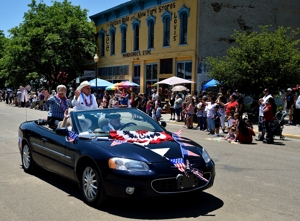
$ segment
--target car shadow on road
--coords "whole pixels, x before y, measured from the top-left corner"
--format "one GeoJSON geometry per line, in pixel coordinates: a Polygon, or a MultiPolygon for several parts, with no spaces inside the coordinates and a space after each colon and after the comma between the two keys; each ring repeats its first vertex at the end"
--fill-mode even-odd
{"type": "Polygon", "coordinates": [[[111,198],[111,202],[107,205],[100,208],[99,209],[113,215],[133,219],[147,219],[160,220],[165,219],[188,218],[195,218],[201,216],[215,216],[212,212],[222,207],[224,204],[222,200],[206,192],[201,192],[197,193],[189,194],[182,196],[177,196],[159,197],[143,199],[127,199],[111,198]]]}
{"type": "MultiPolygon", "coordinates": [[[[97,208],[100,210],[116,216],[137,219],[151,219],[155,220],[181,218],[185,217],[188,218],[193,218],[201,216],[213,216],[215,215],[210,213],[220,208],[224,205],[222,200],[206,192],[199,192],[195,193],[189,193],[184,195],[170,196],[157,197],[141,199],[130,199],[110,197],[106,204],[97,208]]],[[[77,184],[67,179],[43,169],[39,168],[35,171],[34,176],[63,191],[67,193],[70,197],[74,197],[83,201],[80,191],[77,184]]]]}

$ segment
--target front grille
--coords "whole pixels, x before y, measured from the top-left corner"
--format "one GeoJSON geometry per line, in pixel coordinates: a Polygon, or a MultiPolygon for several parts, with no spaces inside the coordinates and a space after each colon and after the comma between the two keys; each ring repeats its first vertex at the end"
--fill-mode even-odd
{"type": "Polygon", "coordinates": [[[159,193],[171,193],[182,192],[186,192],[194,190],[203,188],[204,187],[210,182],[211,174],[209,171],[208,173],[204,173],[203,176],[209,181],[207,182],[203,181],[199,179],[198,183],[199,184],[191,188],[182,190],[177,188],[177,182],[176,177],[170,178],[165,178],[161,179],[153,180],[151,184],[153,190],[159,193]]]}

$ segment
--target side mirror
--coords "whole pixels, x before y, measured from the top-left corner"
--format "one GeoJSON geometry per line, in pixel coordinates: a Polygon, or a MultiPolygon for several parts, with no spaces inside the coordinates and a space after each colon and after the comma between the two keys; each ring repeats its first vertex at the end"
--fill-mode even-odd
{"type": "Polygon", "coordinates": [[[165,128],[167,125],[168,124],[164,121],[160,121],[160,125],[165,128]]]}
{"type": "Polygon", "coordinates": [[[68,134],[68,129],[65,127],[61,127],[63,128],[58,128],[55,130],[56,134],[63,136],[67,136],[68,134]]]}

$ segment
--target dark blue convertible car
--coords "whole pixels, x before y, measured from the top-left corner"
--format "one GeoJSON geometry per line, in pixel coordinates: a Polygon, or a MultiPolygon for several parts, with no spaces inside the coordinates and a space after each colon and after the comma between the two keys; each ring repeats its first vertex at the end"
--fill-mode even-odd
{"type": "Polygon", "coordinates": [[[32,174],[37,165],[38,166],[72,180],[78,183],[84,200],[88,205],[96,206],[104,203],[107,196],[124,197],[145,197],[187,193],[207,189],[213,185],[215,174],[215,164],[203,147],[187,138],[181,136],[180,131],[172,133],[165,130],[166,122],[158,123],[139,110],[129,108],[123,109],[102,109],[86,111],[70,111],[69,118],[59,123],[57,128],[50,128],[44,120],[29,121],[21,124],[18,131],[19,143],[18,143],[24,171],[32,174]]]}

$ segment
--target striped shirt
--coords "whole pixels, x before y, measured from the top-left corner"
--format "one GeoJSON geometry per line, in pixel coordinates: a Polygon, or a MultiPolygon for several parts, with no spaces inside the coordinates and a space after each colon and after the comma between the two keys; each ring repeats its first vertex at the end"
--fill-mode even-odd
{"type": "MultiPolygon", "coordinates": [[[[50,117],[54,117],[63,119],[64,117],[64,112],[66,108],[62,107],[64,106],[60,104],[61,99],[58,98],[54,96],[51,96],[46,102],[49,106],[48,116],[50,117]]],[[[64,102],[64,100],[61,101],[64,102]]],[[[67,103],[67,100],[66,101],[67,103]]]]}

